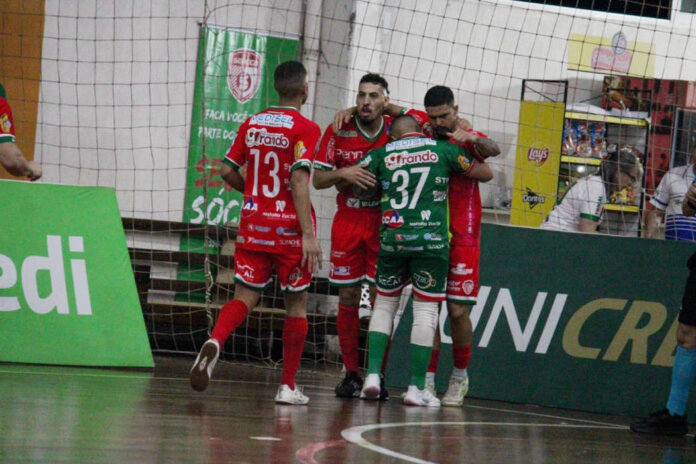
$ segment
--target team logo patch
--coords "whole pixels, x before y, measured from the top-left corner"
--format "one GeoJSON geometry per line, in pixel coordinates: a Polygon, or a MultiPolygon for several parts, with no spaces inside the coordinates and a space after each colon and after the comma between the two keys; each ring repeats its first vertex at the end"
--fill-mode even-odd
{"type": "Polygon", "coordinates": [[[473,292],[474,288],[474,282],[471,280],[467,280],[462,283],[462,289],[466,295],[470,295],[473,292]]]}
{"type": "Polygon", "coordinates": [[[254,50],[245,48],[232,51],[229,58],[227,80],[229,89],[237,101],[244,103],[250,100],[258,91],[263,74],[262,67],[263,57],[254,50]]]}
{"type": "Polygon", "coordinates": [[[303,277],[303,274],[301,270],[297,267],[296,267],[294,271],[294,272],[289,275],[288,280],[289,284],[294,287],[299,285],[303,277]]]}
{"type": "Polygon", "coordinates": [[[404,223],[404,218],[399,215],[398,211],[392,210],[388,210],[383,213],[382,220],[382,224],[386,226],[391,229],[395,229],[401,227],[404,223]]]}
{"type": "Polygon", "coordinates": [[[11,131],[12,125],[7,114],[2,114],[0,117],[0,130],[4,133],[10,133],[11,131]]]}
{"type": "Polygon", "coordinates": [[[307,150],[302,140],[300,140],[295,144],[294,151],[294,157],[295,161],[299,160],[307,151],[307,150]]]}
{"type": "Polygon", "coordinates": [[[254,213],[258,211],[258,206],[259,205],[254,202],[253,198],[249,197],[245,202],[242,208],[242,215],[245,216],[250,216],[254,214],[254,213]]]}
{"type": "Polygon", "coordinates": [[[415,284],[417,285],[419,289],[424,290],[433,287],[436,283],[435,279],[429,272],[421,270],[413,275],[413,279],[415,284]]]}
{"type": "Polygon", "coordinates": [[[463,171],[467,171],[470,169],[471,165],[470,161],[464,156],[463,155],[459,155],[457,159],[458,162],[463,171]]]}

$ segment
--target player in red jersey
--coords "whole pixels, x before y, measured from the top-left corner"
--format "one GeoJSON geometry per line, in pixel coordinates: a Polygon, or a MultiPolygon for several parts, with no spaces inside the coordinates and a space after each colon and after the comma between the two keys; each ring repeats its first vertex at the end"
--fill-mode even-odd
{"type": "Polygon", "coordinates": [[[16,143],[15,127],[11,109],[5,95],[4,87],[0,84],[0,163],[10,174],[20,177],[27,177],[32,181],[38,180],[42,174],[41,166],[33,160],[29,161],[25,158],[16,143]]]}
{"type": "MultiPolygon", "coordinates": [[[[374,301],[374,286],[379,245],[379,230],[381,218],[379,196],[359,195],[354,192],[353,186],[368,189],[376,184],[374,175],[356,164],[367,152],[380,147],[390,141],[389,132],[392,118],[383,114],[385,105],[389,103],[388,83],[381,75],[370,73],[361,78],[356,99],[356,106],[352,108],[350,117],[335,126],[329,126],[324,133],[314,164],[315,171],[313,181],[315,188],[322,189],[334,186],[339,190],[337,198],[337,211],[333,221],[331,236],[331,265],[329,277],[330,283],[338,287],[339,301],[337,328],[346,375],[334,390],[337,397],[358,397],[363,386],[359,372],[359,337],[360,323],[358,314],[362,283],[366,280],[370,286],[370,300],[374,301]]],[[[387,390],[383,388],[382,400],[387,398],[387,390]]]]}
{"type": "Polygon", "coordinates": [[[259,300],[261,292],[272,280],[271,269],[275,268],[281,288],[285,294],[286,316],[283,329],[283,365],[281,383],[275,398],[276,403],[293,404],[307,404],[309,400],[295,385],[295,375],[298,368],[308,328],[306,317],[307,289],[311,281],[312,273],[321,263],[321,250],[315,234],[314,217],[309,195],[309,179],[315,147],[321,134],[319,127],[298,112],[308,96],[307,71],[298,61],[289,61],[277,66],[274,75],[274,86],[279,95],[279,104],[252,116],[240,126],[235,140],[225,157],[222,176],[227,183],[244,193],[244,197],[235,253],[235,298],[223,306],[210,338],[203,346],[191,370],[191,386],[199,392],[207,387],[221,347],[232,331],[240,325],[259,300]],[[246,180],[237,171],[246,164],[246,180]]]}
{"type": "MultiPolygon", "coordinates": [[[[469,386],[467,368],[471,355],[473,332],[469,311],[476,302],[479,285],[480,234],[481,228],[481,204],[478,181],[455,174],[450,180],[448,195],[450,211],[450,268],[447,287],[447,306],[451,327],[454,369],[450,379],[448,389],[442,399],[442,406],[461,406],[469,386]]],[[[448,139],[452,142],[466,147],[481,161],[500,154],[500,149],[495,142],[482,133],[472,130],[469,122],[458,117],[458,106],[454,104],[454,95],[447,86],[434,86],[427,91],[424,99],[425,113],[420,114],[423,129],[430,136],[437,139],[448,139]]],[[[427,386],[434,391],[434,379],[439,353],[439,335],[433,350],[426,380],[427,386]]]]}

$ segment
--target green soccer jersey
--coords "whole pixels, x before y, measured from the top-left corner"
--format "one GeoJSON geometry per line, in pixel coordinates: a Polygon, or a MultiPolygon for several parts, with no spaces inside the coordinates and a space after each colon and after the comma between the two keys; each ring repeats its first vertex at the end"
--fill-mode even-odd
{"type": "Polygon", "coordinates": [[[468,172],[473,163],[471,155],[463,148],[448,142],[418,136],[399,139],[369,153],[360,163],[368,170],[376,175],[378,184],[382,190],[381,202],[382,222],[380,233],[380,251],[409,254],[413,252],[444,250],[448,250],[447,197],[450,172],[468,172]]]}

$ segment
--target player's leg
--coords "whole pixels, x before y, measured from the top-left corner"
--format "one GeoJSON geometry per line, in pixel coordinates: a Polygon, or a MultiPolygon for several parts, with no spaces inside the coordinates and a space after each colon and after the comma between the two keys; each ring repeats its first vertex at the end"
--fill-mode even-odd
{"type": "MultiPolygon", "coordinates": [[[[435,334],[429,362],[427,369],[425,387],[434,395],[436,394],[435,383],[435,377],[439,361],[441,343],[440,332],[438,323],[435,334]]],[[[437,321],[439,322],[439,316],[437,321]]]]}
{"type": "Polygon", "coordinates": [[[214,368],[219,356],[221,348],[229,336],[246,318],[249,312],[258,302],[261,290],[271,281],[270,271],[271,266],[269,257],[262,253],[256,253],[238,249],[235,255],[235,283],[234,299],[225,304],[221,309],[209,340],[204,343],[198,355],[190,372],[190,382],[193,389],[200,392],[207,388],[214,368]]]}
{"type": "Polygon", "coordinates": [[[476,246],[453,245],[450,250],[450,266],[448,276],[447,299],[447,308],[451,329],[454,368],[449,381],[448,388],[442,399],[443,406],[461,406],[469,388],[469,381],[467,369],[471,357],[473,336],[473,329],[470,317],[470,309],[476,302],[479,285],[479,270],[480,248],[476,246]]]}
{"type": "Polygon", "coordinates": [[[425,378],[437,325],[439,303],[445,300],[448,263],[448,254],[446,249],[441,255],[431,254],[412,258],[410,265],[411,278],[413,285],[413,324],[411,332],[411,380],[403,402],[408,405],[419,406],[440,407],[440,401],[425,386],[425,378]]]}
{"type": "Polygon", "coordinates": [[[408,275],[406,266],[407,260],[398,257],[388,256],[382,256],[378,263],[376,283],[377,287],[377,294],[370,322],[368,337],[368,367],[367,374],[361,394],[361,398],[380,400],[382,379],[380,375],[385,354],[392,332],[394,315],[398,307],[401,292],[407,281],[408,275]]]}
{"type": "Polygon", "coordinates": [[[302,405],[309,403],[309,398],[295,385],[295,377],[299,367],[308,329],[306,314],[307,300],[307,289],[310,285],[312,276],[306,265],[301,267],[302,254],[274,254],[273,259],[281,289],[284,293],[286,316],[284,321],[282,338],[283,346],[283,365],[280,385],[275,399],[277,403],[302,405]]]}
{"type": "Polygon", "coordinates": [[[689,391],[696,376],[696,252],[689,260],[690,273],[687,280],[682,300],[682,306],[679,315],[679,324],[676,335],[678,344],[672,371],[672,376],[670,392],[667,404],[665,408],[650,415],[646,418],[631,424],[631,430],[638,433],[658,435],[685,435],[688,431],[685,412],[689,391]]]}
{"type": "Polygon", "coordinates": [[[365,250],[361,245],[359,219],[348,213],[341,212],[336,214],[332,227],[332,235],[329,279],[330,283],[338,288],[339,301],[336,325],[342,357],[346,372],[345,378],[335,387],[335,394],[339,397],[351,397],[359,395],[363,383],[359,373],[359,333],[360,329],[359,310],[362,283],[365,277],[365,250]]]}

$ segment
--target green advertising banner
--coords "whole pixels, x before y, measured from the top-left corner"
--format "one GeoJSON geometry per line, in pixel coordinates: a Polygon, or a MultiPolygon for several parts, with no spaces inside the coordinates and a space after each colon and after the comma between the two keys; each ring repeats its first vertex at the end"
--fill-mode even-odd
{"type": "MultiPolygon", "coordinates": [[[[475,334],[469,374],[471,381],[470,396],[475,397],[615,414],[640,415],[665,407],[670,385],[677,319],[687,275],[686,261],[694,251],[694,244],[558,232],[483,224],[481,266],[481,285],[478,304],[470,311],[475,334]]],[[[410,348],[408,344],[412,317],[408,312],[401,320],[391,349],[388,382],[397,386],[406,386],[409,380],[410,348]]],[[[452,364],[450,346],[443,346],[436,382],[439,391],[445,390],[452,364]]],[[[696,417],[696,402],[690,402],[689,417],[696,417]]],[[[447,323],[442,339],[451,342],[447,323]]]]}
{"type": "Polygon", "coordinates": [[[3,206],[3,225],[0,229],[0,345],[0,361],[70,365],[152,367],[153,362],[114,190],[100,187],[80,187],[10,181],[0,181],[0,197],[5,199],[3,206]]]}
{"type": "Polygon", "coordinates": [[[299,58],[299,43],[298,39],[251,34],[201,26],[191,128],[185,203],[183,221],[197,224],[204,223],[222,225],[230,221],[238,222],[242,195],[226,186],[219,175],[223,158],[236,136],[237,129],[250,116],[277,102],[278,95],[273,88],[273,72],[280,63],[299,58]]]}

